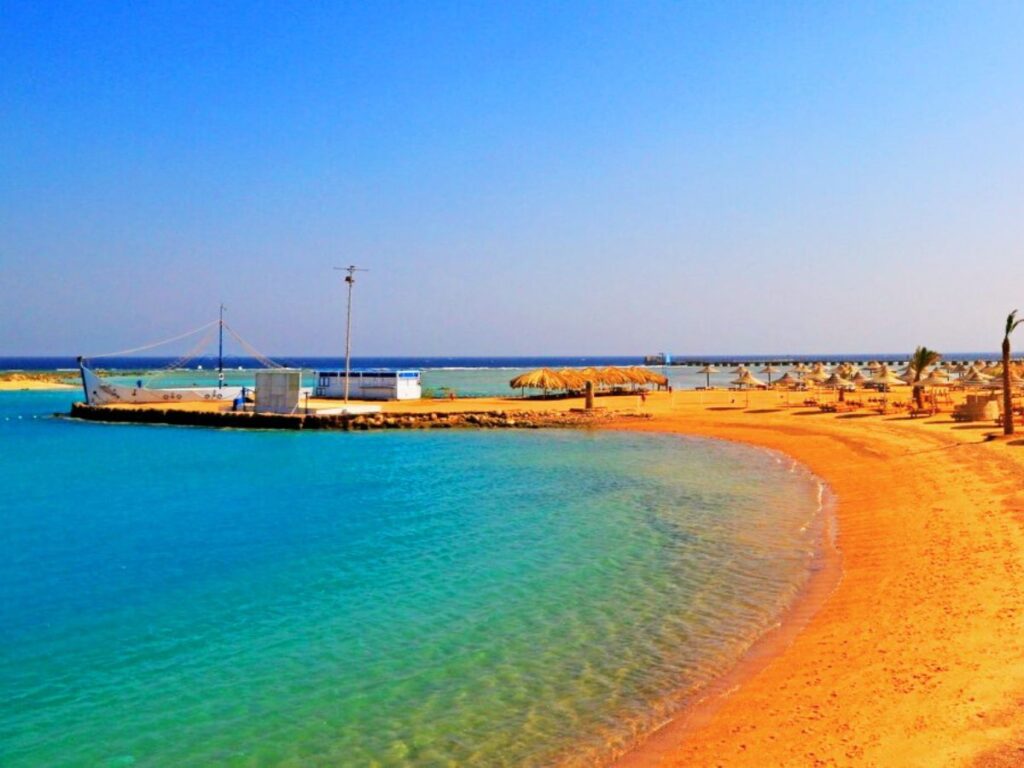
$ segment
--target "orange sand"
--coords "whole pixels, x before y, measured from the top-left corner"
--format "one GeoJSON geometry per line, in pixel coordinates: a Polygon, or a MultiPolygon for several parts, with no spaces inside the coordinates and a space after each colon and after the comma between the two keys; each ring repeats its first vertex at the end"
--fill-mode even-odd
{"type": "Polygon", "coordinates": [[[14,375],[0,379],[0,391],[57,390],[63,390],[80,388],[75,385],[43,379],[37,379],[14,375]]]}
{"type": "Polygon", "coordinates": [[[706,395],[703,407],[692,392],[654,398],[647,405],[656,418],[627,428],[700,434],[784,450],[825,479],[837,494],[842,580],[807,626],[734,689],[670,723],[617,764],[622,768],[641,766],[1024,766],[1024,437],[1010,441],[981,442],[996,429],[990,424],[956,424],[947,416],[914,420],[898,416],[838,416],[803,407],[781,409],[777,393],[742,394],[720,392],[706,395]]]}

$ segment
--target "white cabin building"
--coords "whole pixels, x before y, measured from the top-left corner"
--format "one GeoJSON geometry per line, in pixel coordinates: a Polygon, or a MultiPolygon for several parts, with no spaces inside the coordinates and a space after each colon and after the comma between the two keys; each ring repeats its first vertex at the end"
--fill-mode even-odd
{"type": "MultiPolygon", "coordinates": [[[[420,375],[419,370],[399,370],[395,371],[379,370],[352,370],[349,375],[349,398],[359,400],[413,400],[420,399],[422,395],[420,375]]],[[[346,374],[344,370],[321,370],[315,372],[315,396],[322,398],[345,398],[345,378],[346,374]]]]}

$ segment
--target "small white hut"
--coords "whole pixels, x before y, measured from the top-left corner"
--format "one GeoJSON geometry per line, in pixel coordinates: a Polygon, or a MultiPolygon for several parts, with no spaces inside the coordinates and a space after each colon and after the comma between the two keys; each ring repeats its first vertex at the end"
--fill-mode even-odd
{"type": "Polygon", "coordinates": [[[255,389],[255,413],[266,413],[292,414],[298,411],[302,389],[301,384],[301,369],[269,369],[256,372],[255,389]]]}

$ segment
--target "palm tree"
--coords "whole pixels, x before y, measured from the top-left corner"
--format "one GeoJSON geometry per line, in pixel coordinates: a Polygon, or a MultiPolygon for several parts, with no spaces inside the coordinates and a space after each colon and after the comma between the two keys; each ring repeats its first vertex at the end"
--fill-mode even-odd
{"type": "Polygon", "coordinates": [[[1002,349],[1003,403],[1003,419],[1004,435],[1014,435],[1014,429],[1012,407],[1011,378],[1010,356],[1011,352],[1010,341],[1010,336],[1017,326],[1024,322],[1024,318],[1016,319],[1017,310],[1016,309],[1007,316],[1002,349]]]}
{"type": "Polygon", "coordinates": [[[914,395],[918,411],[924,408],[923,396],[923,388],[917,385],[926,369],[937,362],[941,358],[941,354],[924,346],[917,347],[910,360],[910,368],[915,372],[914,381],[914,395]]]}

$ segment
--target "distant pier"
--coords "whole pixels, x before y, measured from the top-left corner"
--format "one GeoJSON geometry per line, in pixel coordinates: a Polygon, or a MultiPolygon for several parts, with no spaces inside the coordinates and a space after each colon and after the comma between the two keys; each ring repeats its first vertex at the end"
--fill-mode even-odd
{"type": "Polygon", "coordinates": [[[813,357],[809,356],[791,357],[770,357],[758,358],[745,356],[733,358],[713,357],[673,357],[670,362],[662,364],[671,367],[694,366],[701,367],[707,365],[726,367],[771,365],[777,367],[790,367],[800,364],[809,365],[820,364],[832,366],[846,362],[864,366],[870,361],[893,365],[907,362],[909,355],[883,355],[868,357],[813,357]]]}

